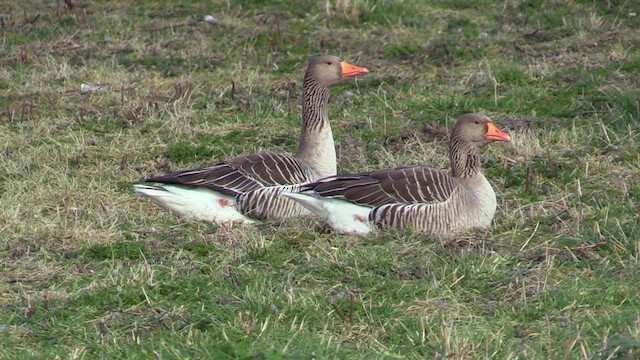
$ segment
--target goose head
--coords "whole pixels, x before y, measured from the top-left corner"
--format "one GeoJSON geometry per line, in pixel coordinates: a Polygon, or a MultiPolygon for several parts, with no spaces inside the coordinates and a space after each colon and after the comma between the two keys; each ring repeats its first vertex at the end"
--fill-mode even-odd
{"type": "Polygon", "coordinates": [[[313,58],[310,62],[307,69],[307,75],[313,78],[321,85],[328,87],[336,84],[347,78],[352,78],[361,75],[367,74],[369,70],[363,67],[350,64],[335,56],[328,55],[324,55],[313,58]]]}
{"type": "Polygon", "coordinates": [[[495,126],[489,117],[479,114],[465,114],[454,125],[451,135],[452,142],[453,140],[478,147],[482,147],[491,142],[507,142],[511,141],[510,136],[499,129],[495,126]]]}

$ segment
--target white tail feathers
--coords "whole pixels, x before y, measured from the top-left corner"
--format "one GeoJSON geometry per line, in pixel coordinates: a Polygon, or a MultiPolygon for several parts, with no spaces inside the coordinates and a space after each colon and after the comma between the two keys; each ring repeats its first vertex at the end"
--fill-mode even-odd
{"type": "Polygon", "coordinates": [[[149,186],[140,184],[133,186],[137,196],[141,196],[149,198],[163,208],[182,216],[198,220],[213,221],[217,223],[254,223],[255,221],[245,216],[237,209],[234,197],[222,194],[209,189],[203,188],[187,187],[175,185],[149,186]]]}
{"type": "Polygon", "coordinates": [[[354,204],[343,200],[319,197],[313,194],[284,192],[281,194],[299,203],[324,221],[336,231],[345,234],[357,234],[359,235],[366,234],[372,231],[372,227],[368,219],[371,208],[364,206],[354,204]]]}

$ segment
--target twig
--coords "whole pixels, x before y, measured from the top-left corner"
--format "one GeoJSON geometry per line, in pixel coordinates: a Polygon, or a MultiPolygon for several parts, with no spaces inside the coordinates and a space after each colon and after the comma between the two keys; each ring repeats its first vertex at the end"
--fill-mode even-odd
{"type": "Polygon", "coordinates": [[[352,324],[353,324],[353,320],[354,304],[354,298],[353,293],[350,293],[350,304],[349,319],[349,323],[352,324]]]}
{"type": "Polygon", "coordinates": [[[331,303],[331,304],[336,313],[344,323],[346,320],[346,318],[343,312],[342,311],[337,305],[333,299],[331,303]]]}
{"type": "Polygon", "coordinates": [[[528,194],[531,192],[531,184],[532,180],[530,164],[527,164],[525,178],[525,182],[524,191],[527,195],[528,194]]]}
{"type": "Polygon", "coordinates": [[[191,26],[197,23],[199,21],[194,20],[190,20],[190,21],[183,23],[168,25],[156,27],[144,28],[140,30],[143,31],[148,32],[159,31],[174,28],[187,26],[191,26]]]}

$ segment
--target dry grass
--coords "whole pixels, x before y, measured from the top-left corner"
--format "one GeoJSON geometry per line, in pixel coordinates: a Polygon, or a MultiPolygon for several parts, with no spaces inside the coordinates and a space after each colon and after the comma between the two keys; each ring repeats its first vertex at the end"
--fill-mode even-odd
{"type": "Polygon", "coordinates": [[[483,2],[341,1],[322,2],[148,3],[21,2],[4,4],[0,20],[5,46],[0,52],[0,257],[0,358],[30,357],[253,358],[489,358],[630,359],[638,356],[640,334],[637,205],[640,196],[638,142],[638,21],[631,3],[561,2],[552,0],[483,2]],[[335,235],[313,219],[293,219],[282,224],[226,228],[184,221],[133,195],[130,186],[146,177],[263,149],[294,152],[300,118],[301,80],[307,58],[318,53],[334,53],[373,71],[366,79],[344,83],[334,89],[330,113],[344,172],[419,163],[448,167],[446,143],[438,134],[464,112],[483,112],[508,129],[514,141],[485,149],[486,172],[498,194],[499,208],[493,229],[453,238],[432,239],[400,231],[361,238],[335,235]],[[217,19],[215,26],[200,20],[208,13],[217,19]]]}

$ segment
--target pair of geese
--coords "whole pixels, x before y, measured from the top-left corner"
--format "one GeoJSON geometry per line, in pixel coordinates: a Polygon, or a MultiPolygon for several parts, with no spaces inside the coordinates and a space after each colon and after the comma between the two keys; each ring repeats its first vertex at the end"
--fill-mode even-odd
{"type": "Polygon", "coordinates": [[[454,125],[449,139],[451,172],[422,166],[408,166],[356,174],[336,175],[337,167],[334,141],[328,117],[329,88],[347,78],[351,78],[369,73],[366,68],[352,65],[334,56],[320,56],[310,60],[304,77],[302,111],[303,124],[296,155],[261,153],[239,156],[211,166],[181,171],[144,180],[159,186],[133,185],[137,194],[149,198],[165,209],[182,216],[219,223],[253,223],[262,219],[281,220],[295,216],[315,214],[339,233],[366,234],[377,228],[411,228],[417,232],[433,235],[444,235],[468,229],[489,227],[496,211],[496,197],[493,189],[480,170],[479,149],[491,142],[510,141],[510,137],[495,126],[488,117],[478,114],[465,114],[454,125]]]}

